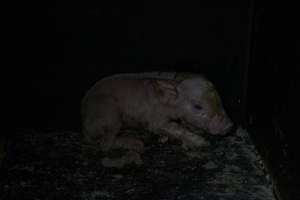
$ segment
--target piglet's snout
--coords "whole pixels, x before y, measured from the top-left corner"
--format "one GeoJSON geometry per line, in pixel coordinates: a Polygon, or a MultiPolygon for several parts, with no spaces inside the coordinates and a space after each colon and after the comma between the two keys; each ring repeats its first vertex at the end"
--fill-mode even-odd
{"type": "Polygon", "coordinates": [[[214,135],[224,135],[228,133],[232,128],[234,124],[233,123],[229,117],[227,116],[220,115],[216,115],[212,120],[209,125],[209,132],[214,135]]]}

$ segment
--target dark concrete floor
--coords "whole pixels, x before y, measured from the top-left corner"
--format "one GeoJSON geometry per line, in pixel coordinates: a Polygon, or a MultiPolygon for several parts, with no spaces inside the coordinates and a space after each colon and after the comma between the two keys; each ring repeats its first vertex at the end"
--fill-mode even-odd
{"type": "Polygon", "coordinates": [[[142,199],[191,200],[274,200],[272,189],[261,167],[261,161],[246,131],[239,129],[233,134],[226,137],[208,137],[211,146],[192,151],[183,151],[178,144],[169,143],[163,144],[157,142],[155,137],[146,142],[148,147],[143,155],[143,166],[127,166],[122,169],[110,168],[104,168],[101,164],[101,153],[82,142],[81,135],[77,132],[60,131],[54,132],[28,132],[20,133],[9,146],[9,150],[4,163],[2,164],[0,184],[0,199],[37,199],[78,199],[87,200],[106,199],[110,200],[121,199],[127,199],[138,200],[142,199]]]}

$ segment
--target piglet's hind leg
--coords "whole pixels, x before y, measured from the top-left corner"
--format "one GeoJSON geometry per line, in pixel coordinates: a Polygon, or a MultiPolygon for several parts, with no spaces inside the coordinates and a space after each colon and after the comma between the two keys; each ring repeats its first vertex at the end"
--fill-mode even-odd
{"type": "Polygon", "coordinates": [[[126,149],[135,151],[141,153],[144,151],[144,144],[140,139],[136,138],[133,136],[117,136],[114,142],[114,148],[126,149]]]}
{"type": "Polygon", "coordinates": [[[119,150],[125,150],[125,153],[122,155],[117,157],[113,157],[107,156],[102,159],[102,165],[105,167],[111,167],[122,168],[127,165],[132,164],[141,165],[142,161],[140,153],[144,152],[144,143],[140,140],[132,136],[120,136],[116,137],[111,147],[112,153],[114,149],[119,150]]]}
{"type": "Polygon", "coordinates": [[[115,140],[119,132],[121,126],[119,123],[111,124],[104,121],[107,121],[102,119],[98,119],[93,121],[92,123],[86,124],[84,132],[85,138],[88,142],[95,145],[99,145],[100,149],[104,152],[108,151],[114,147],[115,140]]]}

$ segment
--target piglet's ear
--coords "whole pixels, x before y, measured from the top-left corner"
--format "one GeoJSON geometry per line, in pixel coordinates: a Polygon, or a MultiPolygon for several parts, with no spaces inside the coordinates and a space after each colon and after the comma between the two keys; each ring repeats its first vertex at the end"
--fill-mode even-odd
{"type": "Polygon", "coordinates": [[[166,103],[170,103],[176,99],[177,99],[178,95],[178,92],[177,87],[178,83],[176,81],[170,80],[157,79],[152,81],[152,85],[156,93],[162,101],[166,103]]]}

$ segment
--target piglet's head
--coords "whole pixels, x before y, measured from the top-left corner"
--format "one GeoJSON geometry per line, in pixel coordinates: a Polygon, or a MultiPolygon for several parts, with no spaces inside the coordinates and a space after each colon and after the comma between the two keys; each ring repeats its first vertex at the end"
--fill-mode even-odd
{"type": "Polygon", "coordinates": [[[217,135],[223,135],[227,133],[233,127],[233,123],[226,113],[224,109],[222,104],[221,99],[218,93],[211,82],[204,78],[200,76],[195,76],[178,81],[174,80],[162,81],[158,82],[162,89],[160,90],[164,93],[168,103],[175,105],[174,108],[177,116],[183,121],[187,124],[196,128],[201,129],[212,134],[217,135]]]}

